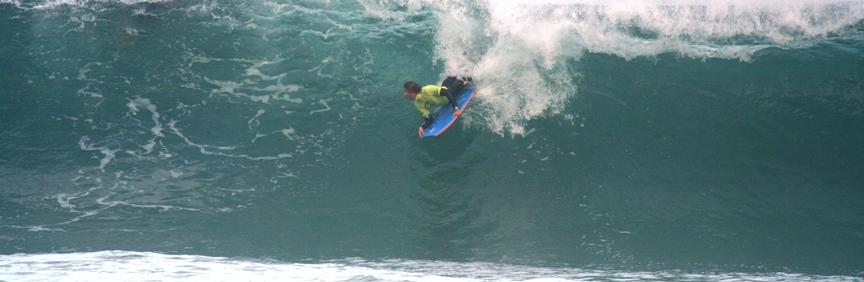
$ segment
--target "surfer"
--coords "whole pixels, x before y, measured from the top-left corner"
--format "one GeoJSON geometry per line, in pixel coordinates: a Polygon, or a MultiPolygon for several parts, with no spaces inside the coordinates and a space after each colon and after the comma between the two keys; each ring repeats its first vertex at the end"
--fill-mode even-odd
{"type": "Polygon", "coordinates": [[[467,85],[473,80],[469,77],[458,80],[455,76],[450,76],[443,81],[442,86],[428,85],[422,87],[417,83],[413,81],[408,81],[403,84],[404,91],[403,95],[406,99],[414,101],[415,106],[424,118],[424,123],[420,126],[424,129],[433,123],[435,116],[431,113],[434,107],[450,104],[453,108],[454,112],[457,116],[461,115],[462,111],[458,106],[456,102],[456,95],[467,85]]]}

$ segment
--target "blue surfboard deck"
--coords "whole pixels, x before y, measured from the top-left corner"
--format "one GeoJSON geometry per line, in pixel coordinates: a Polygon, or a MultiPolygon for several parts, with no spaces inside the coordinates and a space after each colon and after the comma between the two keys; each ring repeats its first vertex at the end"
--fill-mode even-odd
{"type": "MultiPolygon", "coordinates": [[[[430,126],[424,129],[422,127],[418,128],[418,133],[421,138],[425,138],[438,136],[442,134],[455,123],[459,116],[456,116],[452,107],[445,105],[432,115],[436,115],[435,119],[430,126]]],[[[464,112],[464,111],[471,100],[476,94],[473,84],[471,84],[456,97],[458,107],[464,112]]]]}

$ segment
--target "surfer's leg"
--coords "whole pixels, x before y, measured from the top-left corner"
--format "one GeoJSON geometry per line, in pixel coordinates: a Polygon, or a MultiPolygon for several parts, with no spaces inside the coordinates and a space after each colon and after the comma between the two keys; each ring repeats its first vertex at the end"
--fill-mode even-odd
{"type": "Polygon", "coordinates": [[[448,90],[442,90],[442,94],[447,97],[448,100],[450,105],[455,108],[458,106],[456,98],[457,94],[456,91],[448,90]]]}
{"type": "Polygon", "coordinates": [[[456,99],[461,92],[464,86],[463,81],[459,79],[454,76],[448,76],[442,84],[447,90],[442,90],[442,94],[447,97],[449,102],[452,107],[457,108],[458,104],[456,99]]]}

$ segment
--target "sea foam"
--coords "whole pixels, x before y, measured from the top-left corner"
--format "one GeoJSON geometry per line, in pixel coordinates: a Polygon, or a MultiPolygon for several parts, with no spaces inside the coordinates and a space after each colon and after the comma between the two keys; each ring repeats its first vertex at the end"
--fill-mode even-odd
{"type": "Polygon", "coordinates": [[[313,263],[296,263],[242,260],[228,258],[191,255],[173,255],[145,252],[112,251],[81,253],[27,254],[0,255],[0,279],[15,281],[95,281],[110,280],[133,281],[385,281],[606,281],[642,281],[646,280],[693,281],[721,280],[770,281],[802,280],[813,281],[863,281],[859,278],[847,276],[825,276],[778,272],[772,273],[711,272],[703,273],[691,273],[676,271],[648,271],[636,272],[605,269],[555,268],[481,262],[460,262],[413,260],[394,260],[372,261],[361,259],[336,260],[313,263]]]}
{"type": "Polygon", "coordinates": [[[755,53],[766,48],[806,48],[825,40],[840,38],[863,39],[860,29],[851,28],[864,20],[864,1],[832,1],[800,0],[794,1],[672,0],[578,1],[479,1],[466,3],[455,1],[360,1],[369,15],[400,20],[407,14],[432,9],[437,17],[436,58],[444,63],[447,74],[471,74],[479,83],[478,99],[485,110],[468,112],[480,117],[488,128],[497,133],[524,135],[526,122],[540,116],[560,114],[569,99],[577,94],[578,72],[571,66],[587,53],[608,54],[626,59],[663,54],[699,59],[715,58],[750,61],[755,53]],[[408,8],[406,12],[381,12],[394,7],[408,8]]]}

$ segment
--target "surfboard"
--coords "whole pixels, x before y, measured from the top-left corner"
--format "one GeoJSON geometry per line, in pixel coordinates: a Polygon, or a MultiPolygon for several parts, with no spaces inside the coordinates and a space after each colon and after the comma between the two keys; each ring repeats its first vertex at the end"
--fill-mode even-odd
{"type": "MultiPolygon", "coordinates": [[[[451,106],[447,105],[442,107],[433,114],[436,115],[436,119],[425,129],[421,127],[418,128],[418,135],[422,138],[426,138],[440,136],[456,122],[461,115],[457,115],[451,106]]],[[[471,84],[456,97],[457,103],[460,109],[464,112],[472,98],[476,95],[476,92],[473,84],[471,84]]]]}

